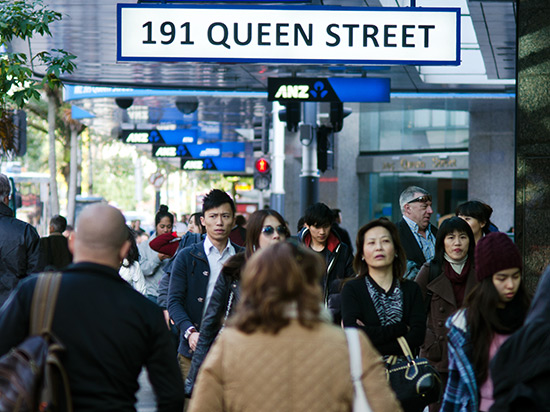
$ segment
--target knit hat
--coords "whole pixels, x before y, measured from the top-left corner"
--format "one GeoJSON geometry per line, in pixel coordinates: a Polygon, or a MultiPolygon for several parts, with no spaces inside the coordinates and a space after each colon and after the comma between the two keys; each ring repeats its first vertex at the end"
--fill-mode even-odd
{"type": "Polygon", "coordinates": [[[475,250],[475,270],[478,281],[491,276],[499,271],[512,268],[522,268],[522,260],[518,248],[506,234],[501,232],[492,232],[480,239],[476,245],[475,250]]]}

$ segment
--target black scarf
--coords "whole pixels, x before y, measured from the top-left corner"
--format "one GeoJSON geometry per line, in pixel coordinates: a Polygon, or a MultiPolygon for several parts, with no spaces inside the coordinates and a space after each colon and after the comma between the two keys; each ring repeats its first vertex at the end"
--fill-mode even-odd
{"type": "Polygon", "coordinates": [[[510,334],[514,332],[523,325],[527,312],[527,308],[523,306],[520,298],[516,295],[513,300],[505,304],[504,308],[497,308],[497,315],[500,325],[495,325],[495,331],[500,334],[510,334]]]}

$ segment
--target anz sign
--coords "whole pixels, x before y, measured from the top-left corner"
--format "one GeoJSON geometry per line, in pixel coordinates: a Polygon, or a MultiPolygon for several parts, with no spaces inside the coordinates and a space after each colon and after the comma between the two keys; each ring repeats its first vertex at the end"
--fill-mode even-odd
{"type": "Polygon", "coordinates": [[[306,101],[329,102],[390,102],[390,80],[386,78],[268,78],[268,101],[306,101]]]}

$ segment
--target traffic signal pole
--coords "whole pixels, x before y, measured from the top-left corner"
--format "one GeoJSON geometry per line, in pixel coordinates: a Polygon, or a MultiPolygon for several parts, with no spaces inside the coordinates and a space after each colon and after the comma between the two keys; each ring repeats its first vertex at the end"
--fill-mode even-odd
{"type": "Polygon", "coordinates": [[[301,181],[300,208],[301,215],[303,216],[307,207],[317,202],[319,198],[319,178],[320,174],[318,169],[317,160],[317,143],[316,139],[318,102],[303,102],[303,123],[300,127],[300,138],[302,145],[302,168],[300,177],[301,181]]]}
{"type": "Polygon", "coordinates": [[[285,141],[285,125],[279,118],[279,111],[281,110],[281,106],[278,101],[274,101],[272,108],[272,133],[271,148],[273,168],[272,179],[272,190],[270,198],[270,202],[271,208],[277,211],[283,216],[285,216],[284,203],[285,199],[284,182],[285,141]]]}

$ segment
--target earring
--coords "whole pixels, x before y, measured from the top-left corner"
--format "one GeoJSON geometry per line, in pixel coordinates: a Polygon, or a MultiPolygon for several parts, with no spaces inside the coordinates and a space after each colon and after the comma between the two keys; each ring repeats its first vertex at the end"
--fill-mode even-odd
{"type": "Polygon", "coordinates": [[[365,260],[364,256],[360,259],[363,261],[365,260]]]}

